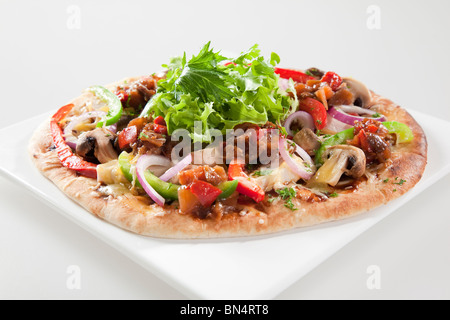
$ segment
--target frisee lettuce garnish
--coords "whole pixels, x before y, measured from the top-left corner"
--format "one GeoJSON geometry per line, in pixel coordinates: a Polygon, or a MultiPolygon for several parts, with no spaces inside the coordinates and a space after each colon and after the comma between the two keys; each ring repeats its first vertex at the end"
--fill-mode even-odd
{"type": "Polygon", "coordinates": [[[261,55],[257,44],[235,58],[226,57],[210,48],[210,41],[197,54],[187,61],[186,53],[181,57],[173,58],[168,65],[163,65],[167,70],[166,78],[159,80],[157,92],[142,111],[141,116],[147,116],[151,114],[164,117],[167,124],[168,133],[172,134],[176,129],[187,129],[194,141],[211,142],[211,138],[208,133],[209,129],[219,129],[224,135],[227,129],[233,129],[236,125],[247,122],[260,125],[268,122],[279,123],[291,109],[292,99],[278,89],[278,75],[274,73],[274,66],[281,60],[277,54],[272,53],[268,62],[261,55]],[[194,132],[194,121],[202,121],[202,133],[194,132]]]}

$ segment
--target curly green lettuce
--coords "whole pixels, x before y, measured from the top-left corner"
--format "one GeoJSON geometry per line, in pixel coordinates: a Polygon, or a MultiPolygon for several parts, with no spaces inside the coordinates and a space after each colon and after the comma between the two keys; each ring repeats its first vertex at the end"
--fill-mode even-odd
{"type": "Polygon", "coordinates": [[[237,125],[244,123],[250,123],[261,125],[268,122],[279,123],[291,109],[292,99],[278,88],[278,76],[274,71],[274,67],[280,60],[278,54],[272,53],[268,62],[261,55],[257,45],[252,46],[248,51],[241,53],[237,58],[227,58],[210,48],[210,41],[195,55],[187,62],[186,53],[181,57],[173,58],[168,65],[163,65],[167,70],[167,76],[159,81],[156,95],[150,100],[140,116],[163,116],[167,124],[168,133],[172,134],[176,129],[187,129],[194,141],[211,142],[211,136],[207,133],[211,129],[216,129],[225,134],[227,129],[232,129],[237,125]],[[202,133],[194,132],[194,121],[202,121],[202,133]]]}

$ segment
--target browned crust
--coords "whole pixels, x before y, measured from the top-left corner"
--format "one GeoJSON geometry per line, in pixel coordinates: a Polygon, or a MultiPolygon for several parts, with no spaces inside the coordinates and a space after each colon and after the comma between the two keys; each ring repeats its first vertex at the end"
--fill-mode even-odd
{"type": "MultiPolygon", "coordinates": [[[[154,204],[146,205],[130,193],[118,196],[107,196],[97,191],[98,184],[95,180],[77,175],[75,172],[62,166],[53,150],[48,121],[44,123],[37,129],[30,142],[29,152],[37,168],[51,181],[69,197],[95,215],[119,227],[142,235],[165,238],[208,238],[246,236],[267,234],[299,227],[309,226],[324,222],[338,220],[359,214],[384,204],[400,196],[412,188],[421,178],[427,162],[427,144],[425,134],[417,122],[404,110],[389,100],[373,94],[376,105],[374,109],[386,115],[388,119],[406,123],[413,130],[415,138],[413,142],[393,148],[392,162],[388,167],[359,185],[353,192],[339,194],[337,198],[330,198],[326,201],[312,203],[294,199],[294,204],[299,210],[292,211],[284,206],[283,201],[275,201],[260,211],[251,206],[245,207],[246,214],[232,214],[224,216],[221,220],[207,219],[202,220],[179,214],[177,210],[168,207],[162,208],[154,204]],[[401,179],[406,181],[402,184],[397,184],[401,179]],[[382,181],[389,178],[389,182],[382,181]]],[[[79,97],[74,103],[81,103],[79,97]]]]}

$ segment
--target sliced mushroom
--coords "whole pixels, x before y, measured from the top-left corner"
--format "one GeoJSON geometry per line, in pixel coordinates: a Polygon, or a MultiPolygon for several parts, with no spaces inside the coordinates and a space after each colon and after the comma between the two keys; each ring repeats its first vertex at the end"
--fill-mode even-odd
{"type": "Polygon", "coordinates": [[[336,186],[344,173],[348,177],[355,178],[359,178],[365,173],[366,165],[366,158],[364,152],[359,148],[349,145],[337,145],[329,148],[323,153],[322,158],[325,162],[311,179],[308,183],[311,186],[324,186],[328,185],[332,186],[336,186]]]}
{"type": "Polygon", "coordinates": [[[76,149],[76,153],[81,156],[88,159],[94,157],[101,163],[105,163],[115,159],[117,159],[118,155],[113,146],[114,142],[115,136],[112,132],[104,128],[96,128],[95,130],[89,131],[83,133],[79,136],[76,149]]]}
{"type": "Polygon", "coordinates": [[[314,155],[316,150],[320,147],[321,143],[318,137],[311,129],[307,128],[302,128],[299,132],[295,134],[294,139],[293,137],[294,142],[307,152],[308,154],[312,156],[314,155]]]}
{"type": "Polygon", "coordinates": [[[343,82],[346,84],[347,88],[353,95],[353,105],[359,106],[365,108],[369,106],[372,99],[371,93],[370,92],[366,86],[361,82],[355,79],[348,77],[344,78],[343,77],[343,82]]]}

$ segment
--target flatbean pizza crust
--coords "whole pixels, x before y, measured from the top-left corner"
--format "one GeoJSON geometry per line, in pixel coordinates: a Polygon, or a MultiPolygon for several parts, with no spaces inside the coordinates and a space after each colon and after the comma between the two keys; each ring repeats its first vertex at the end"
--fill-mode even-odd
{"type": "MultiPolygon", "coordinates": [[[[362,182],[352,191],[321,202],[308,202],[297,199],[292,200],[297,210],[293,211],[285,207],[283,201],[275,201],[270,204],[258,205],[258,209],[249,205],[240,207],[241,213],[226,214],[220,219],[198,219],[188,215],[180,214],[178,210],[167,206],[163,208],[155,204],[150,204],[128,191],[119,193],[105,193],[95,179],[84,177],[62,166],[54,150],[48,120],[39,126],[30,140],[29,152],[34,163],[41,173],[51,181],[63,192],[74,201],[96,216],[123,229],[142,235],[161,238],[176,238],[180,239],[234,237],[261,235],[338,220],[363,213],[388,202],[402,195],[412,188],[421,178],[427,162],[427,142],[423,130],[408,112],[391,101],[372,92],[374,105],[373,109],[385,115],[388,121],[398,121],[407,124],[414,133],[414,142],[392,147],[392,163],[386,168],[362,182]],[[394,185],[401,180],[405,181],[394,185]]],[[[85,103],[89,96],[84,95],[72,101],[76,107],[85,103]]],[[[123,82],[118,82],[107,87],[112,88],[123,82]]],[[[124,79],[130,82],[136,78],[124,79]]]]}

